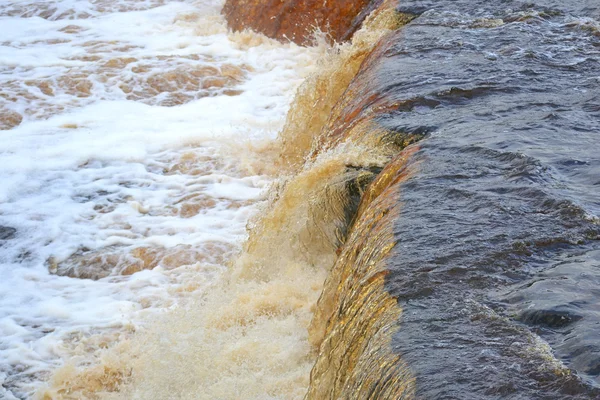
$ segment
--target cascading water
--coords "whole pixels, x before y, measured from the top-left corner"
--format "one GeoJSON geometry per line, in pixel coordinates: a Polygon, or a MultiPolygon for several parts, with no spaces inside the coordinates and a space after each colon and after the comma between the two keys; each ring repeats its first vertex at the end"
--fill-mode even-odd
{"type": "Polygon", "coordinates": [[[79,398],[114,389],[134,372],[125,352],[131,338],[168,310],[189,307],[187,303],[200,301],[209,287],[220,283],[227,264],[241,248],[248,219],[256,212],[274,178],[270,164],[261,156],[261,149],[279,130],[297,84],[314,69],[313,60],[323,50],[282,44],[250,32],[228,33],[217,2],[58,1],[19,1],[0,4],[0,75],[1,163],[0,226],[0,381],[2,398],[31,398],[36,390],[40,396],[79,398]]]}
{"type": "MultiPolygon", "coordinates": [[[[597,145],[598,119],[598,7],[594,2],[514,1],[500,6],[479,0],[425,2],[366,1],[361,7],[331,8],[332,35],[353,40],[327,48],[327,39],[315,35],[313,48],[280,43],[247,31],[228,33],[218,5],[205,2],[105,2],[11,3],[0,8],[6,26],[2,46],[6,48],[1,103],[3,127],[9,139],[0,148],[6,180],[0,210],[0,242],[6,278],[2,306],[2,388],[4,397],[162,399],[371,399],[454,398],[598,399],[597,281],[598,256],[597,145]]],[[[309,30],[293,13],[311,6],[311,0],[292,0],[261,14],[262,2],[228,0],[224,11],[232,28],[251,26],[270,35],[306,43],[309,30]]],[[[325,8],[309,13],[320,28],[328,26],[325,8]]]]}

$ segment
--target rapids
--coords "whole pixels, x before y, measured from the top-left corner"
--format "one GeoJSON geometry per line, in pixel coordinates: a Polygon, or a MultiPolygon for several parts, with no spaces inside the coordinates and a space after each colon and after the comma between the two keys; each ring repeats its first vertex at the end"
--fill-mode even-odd
{"type": "Polygon", "coordinates": [[[223,18],[220,3],[207,1],[25,1],[0,4],[0,109],[2,181],[0,196],[0,391],[5,398],[76,399],[600,399],[600,280],[599,157],[600,9],[596,1],[374,0],[346,15],[336,33],[355,32],[350,41],[328,45],[330,38],[315,33],[312,48],[281,42],[248,31],[232,32],[226,28],[252,26],[282,40],[286,29],[299,30],[298,42],[306,43],[308,26],[288,26],[286,21],[305,21],[295,14],[311,1],[285,0],[265,18],[260,0],[227,0],[223,18]]]}
{"type": "MultiPolygon", "coordinates": [[[[218,282],[231,257],[239,252],[246,235],[245,227],[273,181],[272,169],[260,150],[265,141],[270,141],[281,127],[295,88],[310,71],[320,49],[279,43],[254,33],[228,33],[217,1],[60,1],[12,1],[0,3],[0,113],[0,226],[0,398],[30,398],[60,365],[63,374],[97,364],[107,348],[123,341],[169,309],[179,308],[218,282]]],[[[101,391],[103,384],[90,378],[87,383],[101,391]]]]}

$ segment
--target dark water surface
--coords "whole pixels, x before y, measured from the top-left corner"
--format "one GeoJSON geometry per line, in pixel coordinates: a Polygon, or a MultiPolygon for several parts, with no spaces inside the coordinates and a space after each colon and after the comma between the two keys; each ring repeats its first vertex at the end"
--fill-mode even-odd
{"type": "Polygon", "coordinates": [[[379,118],[384,125],[397,131],[428,133],[417,156],[421,161],[420,170],[402,189],[403,210],[394,230],[398,241],[386,287],[405,310],[393,344],[416,376],[418,398],[437,399],[580,399],[600,398],[600,136],[600,1],[563,1],[401,1],[400,10],[420,15],[414,21],[387,39],[385,55],[373,62],[380,79],[373,84],[373,99],[364,112],[383,106],[393,110],[379,118]]]}

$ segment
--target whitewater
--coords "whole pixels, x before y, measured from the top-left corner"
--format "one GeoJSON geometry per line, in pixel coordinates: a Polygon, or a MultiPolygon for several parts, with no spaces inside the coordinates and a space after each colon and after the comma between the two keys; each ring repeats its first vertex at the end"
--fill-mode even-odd
{"type": "MultiPolygon", "coordinates": [[[[282,126],[296,88],[313,70],[322,48],[303,48],[290,43],[283,44],[251,32],[230,33],[220,13],[221,1],[105,0],[11,1],[0,4],[0,217],[0,398],[77,398],[98,389],[93,387],[69,395],[78,378],[104,390],[117,387],[123,377],[116,377],[113,386],[81,374],[79,369],[110,364],[105,357],[117,357],[115,349],[159,319],[203,302],[203,296],[210,286],[221,285],[222,276],[247,237],[246,225],[265,201],[275,175],[266,149],[282,126]]],[[[308,360],[298,384],[298,393],[305,391],[308,360]]],[[[265,384],[254,395],[264,398],[265,384]]],[[[126,357],[117,362],[131,364],[126,357]]]]}

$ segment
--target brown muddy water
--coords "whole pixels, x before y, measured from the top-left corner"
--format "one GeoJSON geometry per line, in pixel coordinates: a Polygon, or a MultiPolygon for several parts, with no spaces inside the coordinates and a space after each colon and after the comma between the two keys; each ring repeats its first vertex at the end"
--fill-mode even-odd
{"type": "Polygon", "coordinates": [[[15,3],[1,8],[3,21],[16,29],[29,22],[28,35],[6,34],[2,47],[19,49],[19,57],[3,63],[3,127],[9,140],[0,148],[7,177],[0,209],[0,258],[7,281],[2,288],[0,396],[11,398],[76,399],[600,399],[600,144],[600,6],[594,1],[414,1],[382,2],[348,43],[304,48],[250,33],[228,33],[216,2],[101,2],[15,3]],[[59,46],[60,56],[35,60],[35,46],[59,46]],[[144,21],[115,37],[109,28],[142,16],[144,21]],[[53,43],[39,42],[46,29],[54,33],[53,43]],[[23,161],[32,149],[41,162],[23,161]],[[126,121],[114,124],[118,109],[126,121]],[[135,41],[123,33],[148,36],[135,41]]]}

